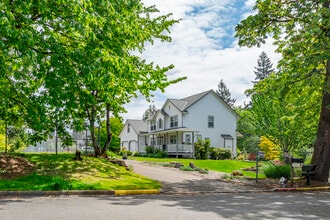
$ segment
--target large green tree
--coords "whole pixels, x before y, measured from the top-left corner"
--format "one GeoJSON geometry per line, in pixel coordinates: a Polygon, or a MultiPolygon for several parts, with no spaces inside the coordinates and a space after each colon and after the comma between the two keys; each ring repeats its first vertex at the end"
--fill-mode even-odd
{"type": "Polygon", "coordinates": [[[251,113],[250,108],[246,108],[238,107],[239,108],[235,108],[235,110],[239,115],[239,117],[237,123],[237,129],[242,135],[243,136],[237,138],[237,146],[240,151],[243,152],[255,153],[258,146],[260,142],[260,138],[257,131],[255,127],[256,123],[256,119],[253,118],[251,113]]]}
{"type": "MultiPolygon", "coordinates": [[[[113,152],[119,152],[120,150],[120,140],[119,135],[121,131],[124,126],[123,122],[122,124],[122,119],[113,117],[111,117],[110,122],[110,127],[112,135],[111,143],[110,144],[109,149],[113,152]]],[[[106,121],[105,121],[101,123],[100,134],[100,143],[105,143],[107,139],[107,132],[106,125],[106,121]]]]}
{"type": "Polygon", "coordinates": [[[125,110],[122,106],[132,98],[141,94],[148,98],[152,95],[151,91],[159,90],[163,91],[168,85],[184,78],[169,80],[165,73],[174,66],[161,67],[145,61],[135,54],[142,52],[146,43],[152,43],[156,39],[163,41],[170,41],[168,34],[170,26],[179,21],[170,18],[171,14],[163,15],[157,14],[158,10],[154,6],[148,7],[142,4],[140,0],[120,0],[116,1],[102,0],[98,1],[86,0],[59,1],[55,0],[48,0],[42,1],[28,0],[26,1],[1,1],[0,6],[0,61],[1,99],[19,107],[26,123],[35,133],[36,140],[44,139],[51,132],[55,129],[62,138],[67,137],[67,129],[83,130],[84,124],[87,118],[96,156],[104,155],[109,146],[112,136],[110,125],[111,114],[116,116],[125,110]],[[99,146],[95,133],[95,123],[102,119],[106,119],[107,137],[106,141],[99,146]]]}
{"type": "Polygon", "coordinates": [[[279,67],[281,71],[290,74],[289,84],[293,84],[298,81],[302,81],[308,84],[310,77],[318,77],[322,79],[322,103],[318,127],[316,144],[312,160],[312,164],[316,165],[316,172],[315,179],[321,181],[327,182],[329,177],[330,157],[330,88],[330,0],[313,0],[291,1],[280,0],[276,1],[264,0],[257,0],[254,7],[255,13],[242,21],[236,26],[236,35],[239,39],[239,45],[244,46],[260,46],[270,35],[274,40],[274,44],[277,45],[277,51],[282,54],[282,58],[279,63],[279,67]]]}
{"type": "Polygon", "coordinates": [[[284,73],[279,73],[277,74],[271,74],[270,76],[256,84],[253,89],[253,94],[251,98],[252,102],[252,106],[248,109],[251,114],[251,120],[255,128],[258,135],[265,136],[276,144],[280,146],[283,151],[294,150],[311,145],[315,139],[317,127],[318,115],[320,108],[320,98],[321,90],[316,88],[320,83],[320,79],[317,77],[310,77],[310,85],[306,85],[303,81],[295,82],[294,86],[292,86],[287,82],[288,78],[288,75],[284,73]]]}

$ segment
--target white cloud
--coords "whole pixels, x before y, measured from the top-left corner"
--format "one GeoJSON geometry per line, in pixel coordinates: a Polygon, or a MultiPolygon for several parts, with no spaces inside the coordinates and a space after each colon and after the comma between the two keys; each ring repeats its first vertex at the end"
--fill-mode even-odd
{"type": "MultiPolygon", "coordinates": [[[[175,64],[175,69],[168,73],[170,79],[187,76],[187,80],[170,86],[166,89],[164,94],[157,92],[152,99],[157,108],[161,108],[164,101],[168,98],[180,98],[211,89],[215,89],[222,78],[236,101],[236,105],[242,105],[246,101],[245,90],[252,87],[251,81],[255,79],[254,68],[257,64],[257,60],[262,51],[265,51],[275,66],[280,56],[274,53],[275,48],[270,42],[260,48],[238,48],[237,41],[233,38],[235,25],[248,13],[254,2],[249,0],[241,4],[239,8],[235,2],[227,0],[218,1],[214,0],[187,0],[173,1],[151,0],[143,0],[146,6],[155,4],[162,14],[169,13],[173,13],[173,17],[177,19],[181,18],[180,23],[173,26],[171,30],[172,43],[161,43],[156,41],[154,45],[148,45],[142,55],[146,60],[164,66],[171,64],[175,64]]],[[[141,119],[144,111],[148,108],[149,104],[141,96],[138,100],[134,100],[125,106],[129,113],[123,114],[124,119],[141,119]]]]}

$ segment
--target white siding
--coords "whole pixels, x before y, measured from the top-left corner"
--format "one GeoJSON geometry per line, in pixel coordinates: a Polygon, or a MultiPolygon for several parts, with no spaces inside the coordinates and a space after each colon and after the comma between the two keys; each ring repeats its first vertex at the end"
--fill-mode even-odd
{"type": "Polygon", "coordinates": [[[198,101],[195,104],[188,108],[189,113],[184,115],[183,120],[184,126],[194,130],[199,131],[198,134],[202,135],[202,138],[209,138],[211,141],[211,147],[228,147],[232,150],[234,155],[236,155],[236,114],[213,93],[209,93],[198,101]],[[232,141],[227,139],[225,143],[228,146],[224,146],[224,140],[221,136],[221,134],[227,134],[231,135],[235,139],[232,141]],[[214,128],[208,128],[208,116],[214,116],[214,128]]]}
{"type": "Polygon", "coordinates": [[[129,150],[129,146],[130,147],[132,151],[132,147],[133,148],[137,150],[136,148],[137,148],[135,143],[139,142],[138,141],[138,135],[134,129],[133,129],[131,125],[130,126],[130,130],[131,131],[127,132],[127,128],[129,124],[130,123],[125,123],[124,127],[121,133],[120,134],[121,146],[121,150],[123,146],[127,150],[129,150]]]}
{"type": "Polygon", "coordinates": [[[182,127],[182,115],[181,111],[174,106],[170,101],[167,101],[164,106],[163,109],[167,114],[168,115],[165,119],[165,129],[170,129],[170,118],[173,116],[177,115],[178,117],[178,126],[176,127],[182,127]]]}

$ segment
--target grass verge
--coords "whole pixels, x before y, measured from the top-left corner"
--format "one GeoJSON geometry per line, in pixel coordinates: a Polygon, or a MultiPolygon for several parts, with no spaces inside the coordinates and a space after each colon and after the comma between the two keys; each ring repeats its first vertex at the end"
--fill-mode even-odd
{"type": "Polygon", "coordinates": [[[9,180],[0,179],[0,190],[16,190],[20,191],[33,190],[122,190],[151,189],[160,189],[161,186],[159,182],[144,177],[129,171],[122,167],[113,164],[107,160],[102,158],[97,158],[84,156],[82,161],[73,160],[74,156],[75,155],[62,153],[57,155],[53,154],[31,154],[27,153],[18,155],[26,158],[36,166],[35,172],[27,176],[9,180]]]}

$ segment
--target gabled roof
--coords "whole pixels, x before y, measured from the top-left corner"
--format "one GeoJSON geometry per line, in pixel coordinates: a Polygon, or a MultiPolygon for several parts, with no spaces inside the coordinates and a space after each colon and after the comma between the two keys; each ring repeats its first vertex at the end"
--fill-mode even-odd
{"type": "Polygon", "coordinates": [[[214,91],[213,90],[209,90],[207,91],[190,96],[180,99],[169,99],[173,104],[174,105],[181,111],[184,111],[195,103],[203,97],[210,92],[214,91]]]}
{"type": "Polygon", "coordinates": [[[134,120],[128,119],[126,122],[126,123],[131,125],[131,128],[135,130],[135,132],[139,134],[140,133],[147,132],[147,123],[145,121],[141,120],[134,120]]]}
{"type": "Polygon", "coordinates": [[[172,102],[173,105],[182,112],[187,112],[187,109],[191,106],[193,105],[205,96],[210,93],[214,94],[218,99],[222,101],[224,105],[228,107],[235,115],[238,115],[231,106],[228,105],[222,98],[218,96],[214,90],[208,90],[197,94],[180,99],[168,99],[168,101],[172,102]]]}
{"type": "Polygon", "coordinates": [[[156,119],[154,118],[159,114],[163,114],[161,115],[167,116],[167,114],[163,109],[159,109],[161,110],[158,110],[146,120],[148,121],[156,119]]]}

